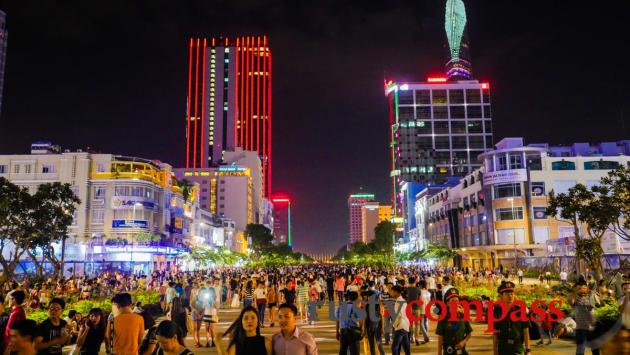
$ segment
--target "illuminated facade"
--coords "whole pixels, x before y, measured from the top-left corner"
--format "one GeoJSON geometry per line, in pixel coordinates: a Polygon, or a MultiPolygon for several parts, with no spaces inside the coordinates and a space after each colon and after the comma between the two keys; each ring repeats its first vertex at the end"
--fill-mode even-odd
{"type": "Polygon", "coordinates": [[[375,202],[374,194],[353,194],[348,197],[349,219],[349,245],[359,242],[363,242],[362,214],[362,206],[366,205],[366,204],[375,202]]]}
{"type": "Polygon", "coordinates": [[[272,198],[273,208],[273,213],[274,217],[273,220],[274,226],[273,228],[274,240],[276,244],[281,244],[285,243],[292,247],[293,241],[291,219],[291,201],[287,196],[281,195],[276,195],[272,198]]]}
{"type": "Polygon", "coordinates": [[[186,169],[214,167],[225,162],[225,152],[239,147],[244,150],[258,152],[262,165],[262,189],[264,197],[268,197],[271,191],[272,141],[272,99],[271,86],[272,64],[271,53],[266,36],[250,37],[232,38],[190,39],[189,48],[188,89],[186,117],[186,169]]]}
{"type": "Polygon", "coordinates": [[[368,243],[374,240],[375,236],[375,229],[379,221],[379,202],[368,202],[361,206],[361,214],[362,242],[368,243]]]}
{"type": "Polygon", "coordinates": [[[489,84],[476,81],[449,81],[443,78],[429,78],[426,82],[414,83],[397,83],[389,82],[386,88],[390,114],[392,167],[391,168],[392,190],[394,198],[395,215],[399,216],[403,213],[401,205],[402,201],[401,188],[404,183],[411,182],[429,185],[445,183],[448,176],[462,176],[481,166],[476,157],[480,154],[493,148],[492,121],[489,84]]]}
{"type": "MultiPolygon", "coordinates": [[[[551,146],[547,144],[535,144],[523,145],[523,138],[505,138],[496,144],[496,149],[480,154],[481,168],[463,177],[458,185],[444,189],[428,198],[428,218],[425,223],[426,241],[443,245],[456,250],[462,257],[457,263],[475,269],[514,265],[539,266],[553,263],[557,268],[571,269],[570,260],[574,255],[574,230],[571,225],[545,214],[548,196],[551,191],[562,194],[579,182],[589,187],[596,185],[612,169],[619,166],[630,166],[630,140],[618,142],[606,142],[595,145],[580,142],[569,146],[551,146]]],[[[619,267],[619,255],[630,255],[630,242],[622,240],[611,233],[606,233],[602,242],[607,266],[619,267]]]]}

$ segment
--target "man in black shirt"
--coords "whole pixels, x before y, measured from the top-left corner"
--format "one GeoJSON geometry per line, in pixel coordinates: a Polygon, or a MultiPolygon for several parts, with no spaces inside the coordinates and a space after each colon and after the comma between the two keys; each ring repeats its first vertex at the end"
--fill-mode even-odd
{"type": "Polygon", "coordinates": [[[287,281],[285,289],[281,290],[281,292],[284,296],[285,302],[283,303],[294,304],[295,304],[295,300],[296,292],[294,288],[293,290],[293,285],[292,281],[287,281]]]}
{"type": "Polygon", "coordinates": [[[63,346],[67,344],[70,338],[70,333],[67,327],[66,321],[62,320],[61,316],[65,307],[65,301],[60,298],[53,298],[49,303],[48,308],[49,318],[42,322],[39,326],[37,334],[34,341],[35,348],[37,351],[37,355],[61,355],[63,346]]]}
{"type": "Polygon", "coordinates": [[[335,280],[333,276],[330,273],[326,279],[326,283],[328,298],[330,304],[332,304],[334,301],[334,284],[335,280]]]}
{"type": "MultiPolygon", "coordinates": [[[[407,297],[406,302],[411,305],[411,302],[420,300],[420,290],[417,286],[415,277],[408,277],[408,286],[406,291],[407,297]]],[[[419,340],[421,333],[421,326],[420,321],[414,320],[410,326],[411,341],[415,341],[416,346],[420,344],[419,340]]],[[[412,311],[415,318],[417,319],[421,318],[421,308],[416,304],[412,304],[412,311]]]]}

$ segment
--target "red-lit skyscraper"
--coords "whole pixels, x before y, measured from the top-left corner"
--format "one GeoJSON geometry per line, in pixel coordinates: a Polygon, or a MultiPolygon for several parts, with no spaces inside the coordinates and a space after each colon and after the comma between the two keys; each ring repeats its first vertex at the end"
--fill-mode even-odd
{"type": "Polygon", "coordinates": [[[272,127],[271,116],[272,108],[271,91],[272,59],[267,36],[247,36],[235,38],[191,38],[189,42],[188,89],[186,117],[186,168],[204,168],[219,165],[223,159],[223,153],[236,147],[258,152],[261,160],[263,172],[263,196],[268,197],[271,191],[272,141],[272,127]]]}
{"type": "Polygon", "coordinates": [[[277,243],[285,243],[292,247],[292,242],[293,244],[291,225],[291,201],[288,197],[279,195],[272,198],[273,206],[273,229],[274,238],[277,243]]]}

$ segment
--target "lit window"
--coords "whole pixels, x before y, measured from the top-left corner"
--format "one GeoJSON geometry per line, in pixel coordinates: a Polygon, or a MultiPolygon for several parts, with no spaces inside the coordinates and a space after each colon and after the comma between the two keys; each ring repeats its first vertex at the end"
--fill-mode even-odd
{"type": "Polygon", "coordinates": [[[225,61],[225,63],[229,63],[229,59],[225,59],[224,63],[225,61]]]}

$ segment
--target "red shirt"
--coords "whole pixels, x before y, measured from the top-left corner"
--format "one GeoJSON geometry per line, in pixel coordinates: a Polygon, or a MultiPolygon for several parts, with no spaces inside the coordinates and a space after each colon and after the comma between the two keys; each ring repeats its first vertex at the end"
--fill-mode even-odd
{"type": "Polygon", "coordinates": [[[17,306],[15,307],[14,307],[11,313],[7,322],[5,331],[3,335],[4,339],[2,352],[4,353],[4,351],[8,345],[10,340],[9,336],[9,332],[12,324],[20,320],[26,319],[26,316],[24,311],[22,307],[21,306],[17,306]]]}

